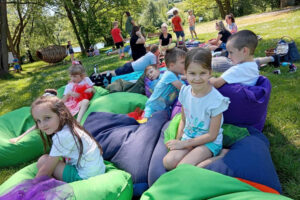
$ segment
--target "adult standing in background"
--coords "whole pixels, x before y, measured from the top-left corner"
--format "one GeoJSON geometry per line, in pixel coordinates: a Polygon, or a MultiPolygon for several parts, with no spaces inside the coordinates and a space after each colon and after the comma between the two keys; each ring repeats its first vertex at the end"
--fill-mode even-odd
{"type": "Polygon", "coordinates": [[[227,15],[226,14],[225,20],[227,24],[227,28],[231,33],[232,34],[236,33],[238,30],[236,23],[235,25],[235,20],[233,14],[231,13],[227,15]]]}
{"type": "Polygon", "coordinates": [[[67,50],[71,57],[71,61],[74,61],[74,51],[71,44],[71,41],[68,41],[67,50]]]}
{"type": "Polygon", "coordinates": [[[130,12],[126,11],[125,13],[127,17],[126,24],[125,23],[125,28],[126,32],[130,35],[132,31],[133,26],[135,26],[135,23],[130,14],[130,12]]]}
{"type": "Polygon", "coordinates": [[[146,54],[145,41],[146,41],[144,37],[141,32],[140,28],[137,26],[133,26],[131,35],[130,44],[132,53],[132,57],[134,61],[138,59],[146,54]]]}

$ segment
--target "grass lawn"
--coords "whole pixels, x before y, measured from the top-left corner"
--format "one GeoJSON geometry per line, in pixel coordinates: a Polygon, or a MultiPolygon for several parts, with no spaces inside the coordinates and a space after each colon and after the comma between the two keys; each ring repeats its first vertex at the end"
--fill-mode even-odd
{"type": "MultiPolygon", "coordinates": [[[[269,78],[272,84],[272,90],[268,110],[267,120],[263,131],[269,139],[271,146],[270,151],[283,188],[284,195],[296,199],[300,199],[300,189],[300,121],[299,117],[300,109],[300,62],[297,62],[298,70],[296,73],[288,73],[288,67],[280,67],[281,75],[272,74],[274,67],[267,66],[261,70],[261,74],[269,78]]],[[[31,64],[27,64],[22,66],[24,70],[20,75],[13,72],[5,76],[0,78],[0,115],[24,106],[30,106],[31,102],[43,93],[43,90],[47,88],[58,88],[66,84],[69,81],[67,69],[70,65],[70,62],[51,65],[41,61],[31,64]]],[[[300,9],[294,11],[255,15],[238,18],[236,19],[239,29],[249,29],[262,36],[255,54],[256,57],[260,57],[265,56],[264,50],[275,46],[279,38],[285,35],[291,36],[296,42],[300,51],[300,9]]],[[[103,54],[97,57],[81,59],[87,71],[87,75],[91,73],[95,64],[100,66],[100,70],[102,71],[118,67],[125,63],[130,58],[120,61],[117,55],[107,57],[103,54]]],[[[201,23],[197,25],[196,30],[199,34],[198,37],[203,41],[216,37],[217,33],[214,29],[214,22],[201,23]]],[[[2,183],[14,173],[29,163],[26,163],[21,166],[1,169],[0,176],[0,184],[2,183]]],[[[148,43],[154,43],[159,40],[153,39],[148,43]]],[[[185,32],[189,37],[188,26],[185,32]]]]}

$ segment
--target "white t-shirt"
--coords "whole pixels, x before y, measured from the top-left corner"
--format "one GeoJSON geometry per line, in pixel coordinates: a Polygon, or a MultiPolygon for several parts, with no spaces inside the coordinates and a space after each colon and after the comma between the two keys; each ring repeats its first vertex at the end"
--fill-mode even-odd
{"type": "Polygon", "coordinates": [[[137,60],[131,63],[132,65],[132,69],[133,67],[134,71],[144,71],[146,67],[152,64],[156,64],[157,60],[156,56],[151,52],[149,52],[137,60]]]}
{"type": "Polygon", "coordinates": [[[256,83],[259,77],[259,71],[257,63],[253,61],[254,62],[245,62],[234,66],[225,71],[221,76],[228,84],[235,83],[239,83],[245,85],[253,86],[257,84],[256,83]]]}
{"type": "MultiPolygon", "coordinates": [[[[186,86],[184,84],[181,88],[179,95],[179,101],[183,106],[186,119],[184,133],[181,140],[191,139],[209,132],[209,129],[211,117],[214,117],[227,110],[230,102],[229,98],[221,95],[216,89],[212,87],[211,91],[205,96],[201,97],[196,97],[192,95],[191,89],[190,85],[186,86]]],[[[223,129],[221,127],[223,123],[223,115],[222,117],[219,133],[216,140],[212,142],[218,145],[222,145],[223,136],[222,133],[223,129]]]]}
{"type": "MultiPolygon", "coordinates": [[[[66,161],[66,164],[75,166],[78,172],[78,175],[83,179],[87,179],[94,176],[105,173],[105,167],[104,162],[99,149],[95,141],[91,138],[82,130],[78,128],[75,128],[82,141],[83,145],[83,151],[78,167],[77,163],[79,156],[79,142],[78,145],[78,149],[72,134],[68,126],[66,124],[62,129],[53,135],[52,140],[53,143],[51,147],[50,153],[49,155],[53,157],[60,156],[64,157],[66,161]]],[[[77,137],[76,140],[77,142],[77,137]]]]}
{"type": "MultiPolygon", "coordinates": [[[[66,86],[64,92],[63,96],[64,95],[65,95],[73,90],[74,83],[73,82],[69,82],[66,86]]],[[[80,83],[77,84],[80,85],[88,84],[89,86],[93,86],[94,84],[90,79],[89,77],[85,77],[80,83]]]]}

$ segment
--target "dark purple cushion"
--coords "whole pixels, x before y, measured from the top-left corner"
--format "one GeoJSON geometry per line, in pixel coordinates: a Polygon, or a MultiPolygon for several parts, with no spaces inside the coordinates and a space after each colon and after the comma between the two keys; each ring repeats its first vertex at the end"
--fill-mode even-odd
{"type": "Polygon", "coordinates": [[[247,127],[250,135],[232,145],[229,152],[222,158],[212,163],[205,168],[207,169],[221,173],[229,176],[241,178],[255,182],[268,186],[276,190],[281,193],[282,192],[280,183],[274,166],[272,160],[269,150],[269,143],[267,139],[261,132],[256,129],[252,127],[247,127]]]}
{"type": "Polygon", "coordinates": [[[117,167],[131,173],[134,186],[134,195],[137,196],[141,195],[148,187],[148,171],[153,152],[161,135],[161,130],[166,121],[170,119],[166,111],[155,112],[152,117],[144,124],[140,124],[135,120],[126,115],[101,112],[94,112],[89,115],[84,124],[85,129],[90,132],[103,148],[103,158],[114,163],[117,167]]]}
{"type": "Polygon", "coordinates": [[[239,84],[226,84],[217,90],[224,96],[229,97],[231,102],[229,106],[228,110],[223,113],[224,119],[224,123],[232,124],[243,127],[252,126],[261,131],[262,131],[265,123],[267,112],[267,108],[271,91],[271,84],[269,80],[264,76],[260,76],[255,86],[247,86],[239,84]]]}

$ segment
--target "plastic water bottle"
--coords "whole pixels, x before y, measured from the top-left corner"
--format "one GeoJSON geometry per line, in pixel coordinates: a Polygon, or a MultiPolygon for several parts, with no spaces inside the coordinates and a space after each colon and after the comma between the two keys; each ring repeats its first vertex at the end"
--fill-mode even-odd
{"type": "Polygon", "coordinates": [[[103,84],[105,88],[109,83],[109,80],[108,82],[106,75],[103,80],[103,84]]]}
{"type": "Polygon", "coordinates": [[[97,74],[97,65],[94,65],[94,73],[97,74]]]}
{"type": "Polygon", "coordinates": [[[289,62],[283,62],[280,64],[284,67],[291,65],[291,63],[289,62]]]}

